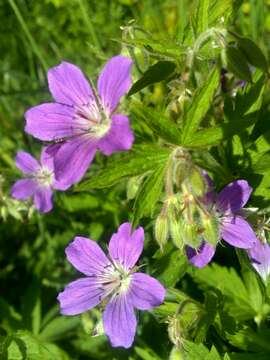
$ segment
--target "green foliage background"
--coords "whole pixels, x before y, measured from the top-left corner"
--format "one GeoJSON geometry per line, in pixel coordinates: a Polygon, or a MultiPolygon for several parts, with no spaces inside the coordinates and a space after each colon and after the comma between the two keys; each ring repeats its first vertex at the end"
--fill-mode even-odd
{"type": "MultiPolygon", "coordinates": [[[[254,41],[268,58],[270,49],[270,2],[259,0],[241,1],[211,0],[207,17],[201,16],[200,5],[208,8],[207,1],[161,0],[3,0],[0,4],[0,214],[0,355],[3,360],[132,359],[154,360],[165,359],[223,359],[229,360],[270,359],[269,290],[252,270],[241,265],[241,256],[226,246],[219,248],[214,265],[198,270],[190,267],[181,253],[169,242],[161,254],[153,235],[153,223],[159,212],[162,188],[159,184],[168,155],[168,149],[160,146],[160,140],[194,149],[194,161],[212,173],[219,188],[236,178],[246,178],[255,189],[251,203],[268,215],[270,192],[270,139],[270,101],[268,83],[260,71],[254,73],[253,84],[246,90],[238,89],[235,104],[228,94],[223,94],[224,109],[210,107],[209,99],[216,89],[218,77],[213,72],[207,87],[202,89],[206,96],[193,96],[184,105],[185,121],[189,124],[178,137],[178,127],[166,117],[167,99],[179,96],[185,91],[185,82],[176,77],[170,88],[168,79],[174,71],[184,74],[182,62],[183,53],[208,26],[219,26],[222,18],[225,27],[254,41]],[[20,175],[13,162],[17,150],[25,150],[38,155],[41,144],[24,133],[24,113],[30,106],[50,100],[46,80],[46,70],[64,59],[77,64],[91,79],[96,79],[104,61],[121,51],[137,58],[138,62],[134,70],[134,82],[157,61],[164,61],[162,71],[150,72],[133,91],[143,90],[129,97],[122,105],[130,117],[136,136],[136,144],[131,154],[117,154],[108,159],[98,154],[86,180],[73,190],[56,194],[54,211],[46,215],[37,214],[28,203],[20,203],[9,198],[9,187],[20,175]],[[156,277],[169,288],[166,303],[152,313],[140,313],[136,340],[132,350],[111,349],[105,336],[91,337],[100,316],[98,309],[74,318],[60,316],[56,300],[57,293],[77,274],[65,260],[64,249],[74,236],[80,234],[98,241],[105,248],[110,236],[122,222],[129,220],[144,225],[146,232],[145,246],[142,263],[146,264],[145,271],[156,277]],[[133,38],[126,35],[130,25],[138,29],[133,38]],[[171,342],[172,332],[176,333],[176,345],[184,350],[180,352],[171,342]],[[179,303],[185,305],[181,315],[177,315],[179,303]],[[198,129],[204,117],[205,125],[198,129]],[[147,62],[142,56],[147,52],[147,62]]],[[[194,71],[210,74],[209,59],[215,55],[215,50],[204,49],[194,71]]],[[[241,67],[237,77],[245,80],[245,71],[241,67]]]]}

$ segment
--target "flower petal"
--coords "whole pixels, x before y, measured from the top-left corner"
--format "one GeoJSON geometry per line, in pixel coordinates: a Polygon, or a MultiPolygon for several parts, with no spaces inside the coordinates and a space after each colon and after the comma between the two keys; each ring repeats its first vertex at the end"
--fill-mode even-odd
{"type": "Polygon", "coordinates": [[[31,174],[35,173],[40,166],[37,160],[34,158],[28,153],[23,151],[19,151],[16,156],[15,159],[15,161],[16,167],[20,169],[23,173],[27,174],[31,174]]]}
{"type": "Polygon", "coordinates": [[[99,149],[106,155],[110,155],[115,152],[129,150],[132,146],[134,140],[134,136],[132,130],[130,126],[128,117],[124,115],[117,114],[112,116],[112,123],[109,132],[102,138],[100,140],[98,144],[99,149]]]}
{"type": "Polygon", "coordinates": [[[86,275],[90,276],[95,275],[101,273],[104,269],[104,267],[109,266],[110,262],[98,244],[94,241],[84,237],[75,237],[73,241],[68,246],[65,251],[68,260],[77,270],[86,275]]]}
{"type": "Polygon", "coordinates": [[[231,245],[240,248],[247,249],[253,247],[257,240],[256,235],[251,227],[248,222],[239,216],[226,216],[223,220],[221,227],[221,237],[227,242],[231,245]]]}
{"type": "Polygon", "coordinates": [[[122,56],[121,54],[110,59],[105,65],[99,77],[98,82],[98,92],[104,109],[111,113],[115,110],[119,102],[121,97],[128,91],[131,85],[131,74],[132,60],[127,57],[122,56]]]}
{"type": "Polygon", "coordinates": [[[15,182],[11,189],[11,193],[12,197],[17,199],[20,200],[25,200],[34,194],[37,185],[36,184],[34,180],[30,179],[22,179],[15,182]]]}
{"type": "Polygon", "coordinates": [[[103,323],[105,334],[108,336],[113,347],[120,347],[129,348],[133,344],[137,324],[134,309],[128,298],[126,294],[116,295],[118,296],[113,297],[107,305],[103,314],[103,323]]]}
{"type": "Polygon", "coordinates": [[[34,195],[34,202],[36,209],[37,209],[42,213],[46,213],[50,211],[53,207],[52,197],[53,193],[50,187],[49,186],[45,187],[39,187],[36,191],[34,195]]]}
{"type": "Polygon", "coordinates": [[[239,211],[247,202],[251,194],[252,190],[247,181],[243,180],[238,180],[229,184],[219,193],[217,197],[217,201],[216,205],[219,210],[224,213],[226,212],[233,213],[239,211]]]}
{"type": "Polygon", "coordinates": [[[61,314],[66,315],[76,315],[84,312],[94,307],[99,304],[103,297],[103,292],[100,288],[100,286],[95,279],[91,278],[82,278],[72,282],[66,286],[63,292],[59,293],[57,298],[60,303],[61,314]]]}
{"type": "Polygon", "coordinates": [[[164,287],[160,284],[161,283],[149,275],[142,273],[133,273],[132,278],[129,292],[128,292],[127,296],[130,296],[131,301],[134,307],[141,310],[148,310],[152,308],[160,305],[163,303],[166,291],[164,287]]]}
{"type": "Polygon", "coordinates": [[[69,105],[85,105],[94,100],[93,92],[90,86],[88,81],[80,69],[76,66],[70,63],[66,62],[62,62],[61,64],[52,68],[48,72],[48,78],[49,88],[52,95],[57,102],[69,105]]]}
{"type": "Polygon", "coordinates": [[[214,247],[205,241],[204,240],[198,249],[194,249],[190,246],[186,246],[186,254],[190,263],[195,266],[199,268],[201,268],[207,265],[212,259],[215,253],[215,247],[214,247]]]}
{"type": "Polygon", "coordinates": [[[247,250],[248,255],[251,261],[252,265],[266,283],[270,273],[270,246],[266,243],[259,242],[258,238],[256,244],[252,248],[247,250]]]}
{"type": "MultiPolygon", "coordinates": [[[[54,173],[54,157],[59,149],[60,148],[59,144],[54,144],[43,148],[41,153],[40,160],[42,166],[45,167],[50,170],[54,173]]],[[[65,191],[66,190],[70,187],[70,184],[62,183],[61,181],[57,181],[54,177],[53,185],[52,185],[54,189],[65,191]]]]}
{"type": "Polygon", "coordinates": [[[76,117],[74,112],[74,108],[63,104],[51,103],[46,103],[30,108],[25,114],[26,124],[25,131],[35,137],[41,140],[48,141],[63,140],[61,139],[67,138],[78,135],[82,133],[89,128],[89,122],[81,117],[76,117]]]}
{"type": "Polygon", "coordinates": [[[65,142],[56,153],[54,162],[55,166],[55,174],[56,180],[69,185],[79,182],[86,172],[95,155],[96,151],[96,141],[88,136],[79,136],[65,142]]]}
{"type": "Polygon", "coordinates": [[[123,223],[115,234],[112,235],[109,245],[109,253],[112,259],[117,261],[121,263],[126,269],[131,269],[135,265],[139,258],[143,249],[144,237],[144,231],[142,227],[137,228],[136,230],[132,232],[132,227],[130,223],[123,223]]]}

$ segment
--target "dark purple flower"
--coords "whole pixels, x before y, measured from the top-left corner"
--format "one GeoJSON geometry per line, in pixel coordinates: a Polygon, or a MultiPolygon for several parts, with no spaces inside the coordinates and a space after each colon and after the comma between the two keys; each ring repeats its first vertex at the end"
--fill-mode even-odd
{"type": "Polygon", "coordinates": [[[266,283],[270,273],[270,247],[267,243],[263,243],[257,239],[256,243],[255,244],[252,248],[247,250],[248,255],[251,261],[252,265],[266,283]]]}
{"type": "Polygon", "coordinates": [[[25,178],[17,181],[11,188],[11,195],[18,200],[25,200],[33,195],[35,207],[41,212],[48,212],[52,209],[53,205],[52,201],[53,189],[62,190],[66,190],[68,186],[67,185],[55,180],[53,158],[46,152],[47,148],[44,148],[41,153],[40,162],[39,162],[28,153],[23,151],[18,152],[15,159],[16,166],[25,174],[25,178]]]}
{"type": "MultiPolygon", "coordinates": [[[[237,180],[227,185],[219,194],[214,194],[211,180],[207,175],[206,179],[210,190],[207,193],[202,201],[206,206],[211,214],[217,218],[219,223],[220,238],[224,239],[228,243],[233,246],[238,248],[249,249],[253,247],[256,242],[256,235],[247,221],[241,216],[240,211],[246,204],[251,194],[252,190],[247,181],[243,180],[237,180]]],[[[200,248],[196,250],[186,246],[186,252],[190,262],[197,267],[202,267],[209,263],[214,255],[215,249],[213,246],[205,242],[203,242],[200,248]]]]}
{"type": "Polygon", "coordinates": [[[55,155],[55,168],[56,178],[68,184],[76,183],[84,176],[98,149],[105,155],[110,155],[114,152],[131,149],[134,138],[127,116],[114,113],[121,97],[128,91],[131,85],[131,71],[132,61],[128,58],[120,55],[112,58],[105,65],[98,79],[97,94],[93,90],[84,75],[78,67],[65,61],[48,71],[48,81],[50,91],[56,102],[41,104],[30,109],[25,113],[26,122],[25,131],[37,138],[44,141],[51,141],[61,143],[55,155]]]}
{"type": "Polygon", "coordinates": [[[112,346],[117,347],[119,346],[127,348],[131,346],[133,342],[136,330],[136,322],[135,309],[148,310],[159,305],[164,301],[165,293],[165,289],[157,280],[146,274],[137,272],[135,265],[139,258],[143,249],[144,235],[144,231],[142,227],[137,228],[133,233],[131,224],[125,222],[119,228],[117,233],[112,235],[109,245],[109,253],[107,257],[96,242],[82,237],[75,237],[74,241],[67,247],[66,254],[69,261],[75,268],[86,276],[70,283],[58,296],[62,315],[74,315],[82,313],[105,301],[106,305],[103,315],[103,325],[105,333],[109,338],[112,346]]]}

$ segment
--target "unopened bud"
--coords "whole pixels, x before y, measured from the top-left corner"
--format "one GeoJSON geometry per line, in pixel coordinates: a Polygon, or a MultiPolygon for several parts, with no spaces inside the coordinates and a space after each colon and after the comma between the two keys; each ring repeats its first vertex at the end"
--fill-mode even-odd
{"type": "Polygon", "coordinates": [[[206,241],[212,245],[216,245],[219,238],[219,227],[218,222],[216,218],[212,216],[202,215],[201,218],[202,223],[203,231],[202,235],[205,241],[206,241]]]}
{"type": "Polygon", "coordinates": [[[93,331],[92,336],[94,337],[99,336],[104,334],[103,322],[101,318],[97,323],[93,331]]]}
{"type": "Polygon", "coordinates": [[[137,176],[135,177],[130,178],[127,184],[127,199],[130,200],[134,199],[135,198],[141,182],[142,178],[137,176]]]}
{"type": "Polygon", "coordinates": [[[194,248],[196,248],[200,245],[201,241],[201,236],[196,224],[194,223],[183,223],[183,229],[182,227],[183,236],[185,243],[186,244],[194,248]]]}
{"type": "Polygon", "coordinates": [[[180,347],[181,343],[181,328],[179,316],[175,315],[174,316],[170,318],[168,328],[168,335],[170,340],[175,346],[180,347]]]}
{"type": "Polygon", "coordinates": [[[205,178],[204,178],[199,170],[200,169],[198,169],[194,167],[188,179],[186,180],[189,182],[190,186],[190,190],[194,196],[202,197],[205,194],[206,190],[206,183],[205,178]]]}
{"type": "Polygon", "coordinates": [[[172,216],[170,216],[169,224],[170,226],[170,233],[172,240],[176,247],[182,250],[184,246],[184,241],[183,236],[181,230],[181,223],[182,223],[181,219],[177,220],[173,214],[172,216]]]}
{"type": "Polygon", "coordinates": [[[168,239],[169,227],[168,223],[168,219],[167,214],[163,214],[163,212],[162,211],[158,217],[157,217],[154,228],[154,232],[156,240],[162,250],[168,239]]]}

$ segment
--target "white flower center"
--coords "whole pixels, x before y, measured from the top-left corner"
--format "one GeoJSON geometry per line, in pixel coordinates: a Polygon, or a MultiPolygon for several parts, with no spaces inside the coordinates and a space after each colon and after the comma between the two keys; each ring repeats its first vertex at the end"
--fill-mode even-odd
{"type": "Polygon", "coordinates": [[[35,174],[35,179],[38,183],[39,185],[44,186],[49,186],[53,184],[54,178],[54,172],[46,167],[40,167],[38,171],[35,174]]]}
{"type": "Polygon", "coordinates": [[[103,137],[110,129],[111,121],[109,116],[106,112],[99,108],[96,102],[92,101],[85,105],[75,106],[75,118],[78,122],[78,129],[80,132],[87,133],[94,137],[99,138],[103,137]]]}
{"type": "Polygon", "coordinates": [[[119,294],[127,292],[129,288],[131,280],[131,275],[130,271],[127,271],[122,265],[117,262],[114,261],[109,265],[105,268],[102,274],[98,276],[98,280],[103,289],[105,293],[105,297],[109,296],[107,295],[119,294]]]}

